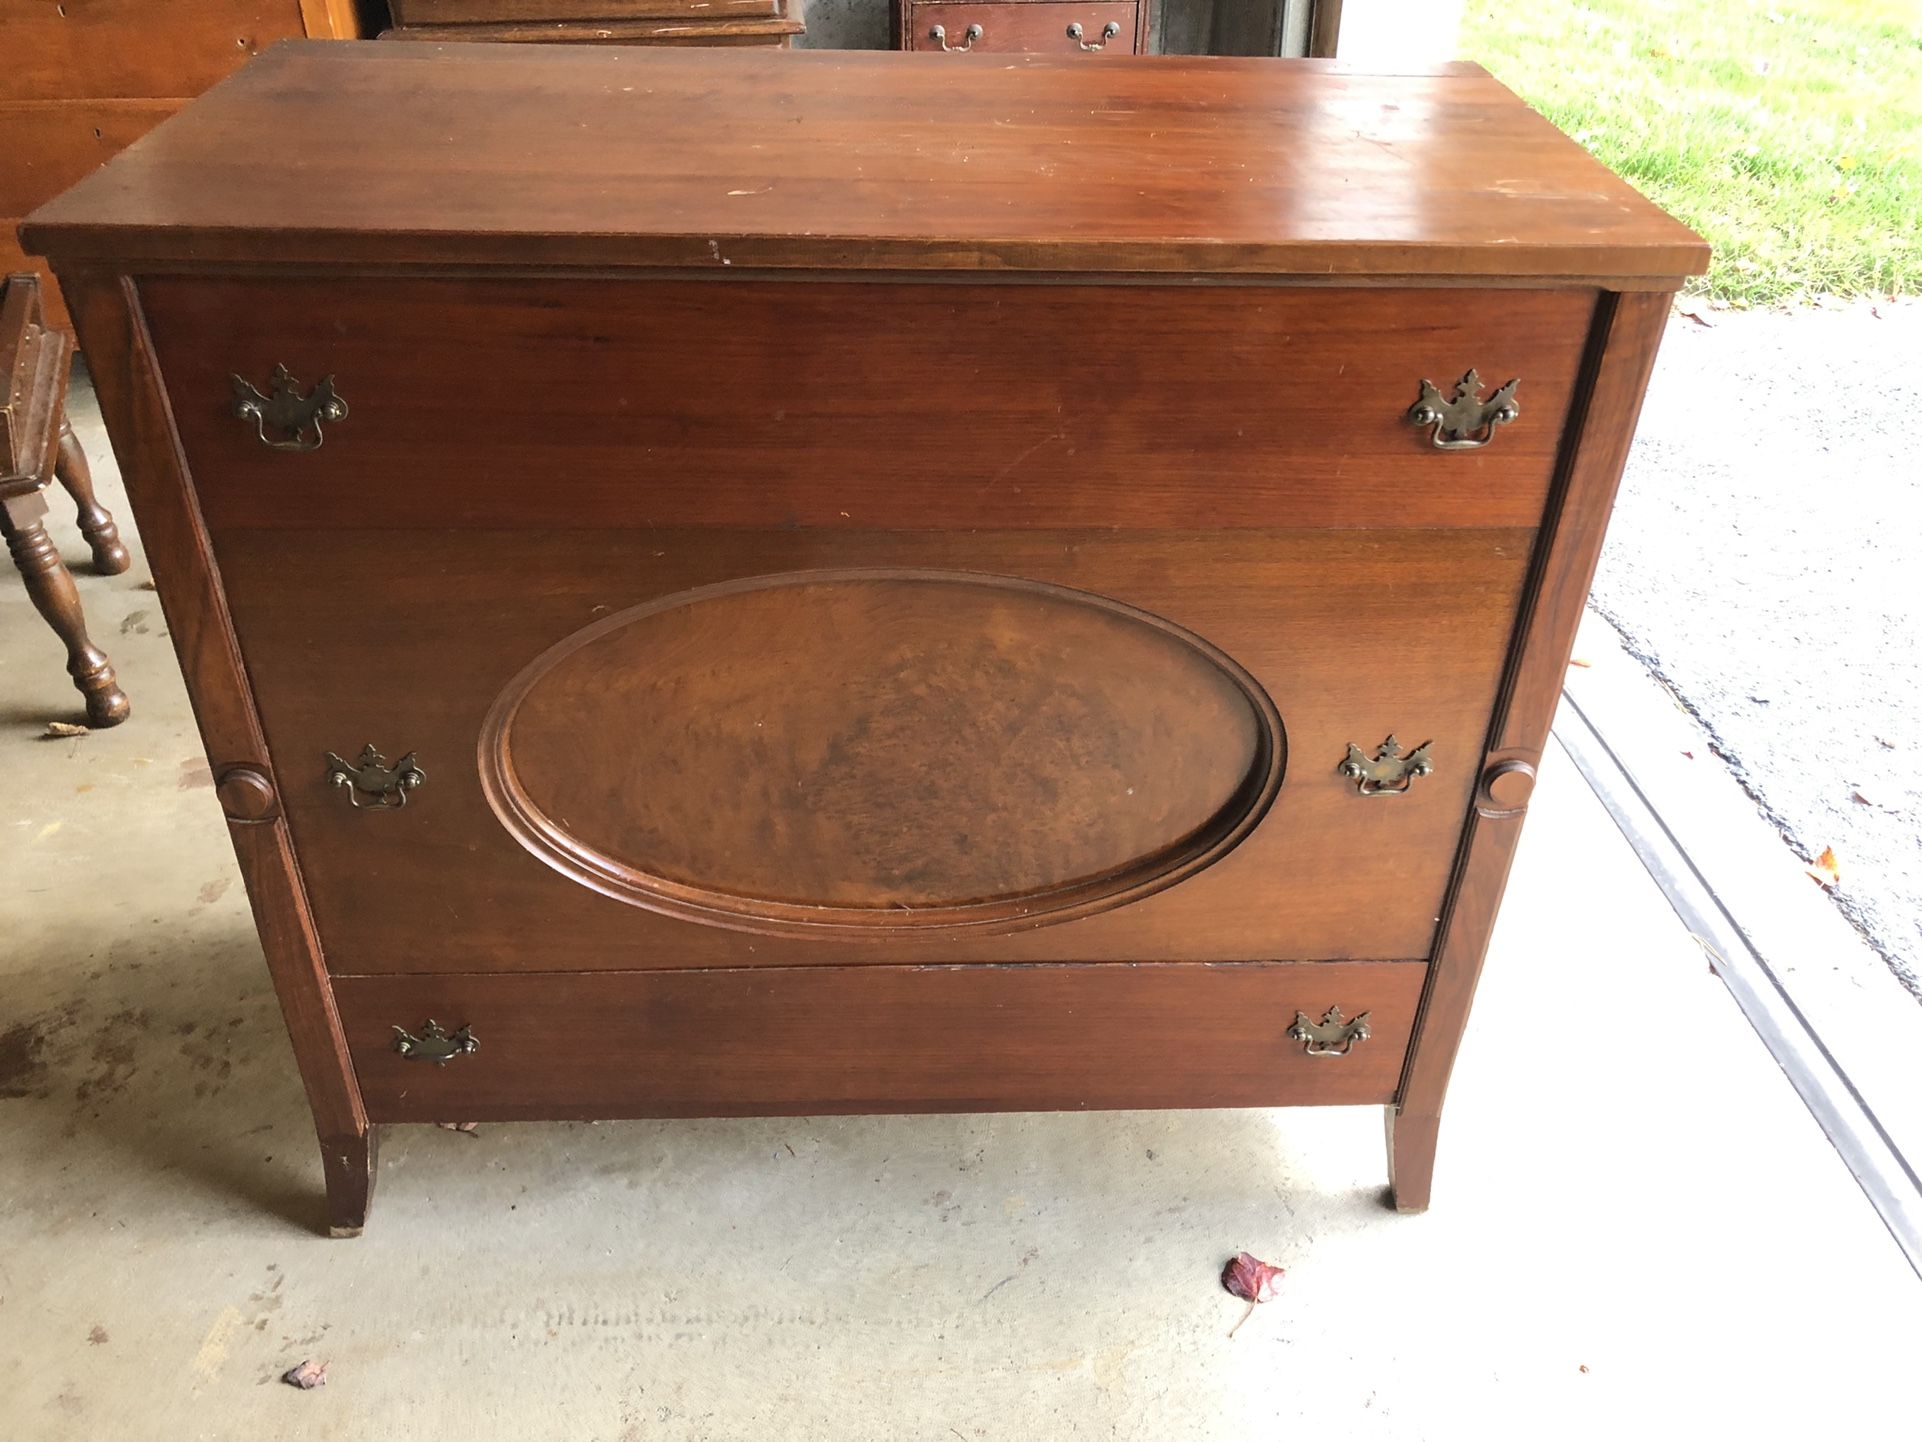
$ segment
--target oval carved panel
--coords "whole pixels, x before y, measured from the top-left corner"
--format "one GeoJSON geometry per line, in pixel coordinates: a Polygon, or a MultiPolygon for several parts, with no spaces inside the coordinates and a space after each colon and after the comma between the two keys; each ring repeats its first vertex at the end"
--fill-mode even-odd
{"type": "Polygon", "coordinates": [[[1170,885],[1224,855],[1258,823],[1280,787],[1286,748],[1278,711],[1256,682],[1227,656],[1173,623],[1100,596],[1023,580],[976,573],[866,570],[765,576],[687,591],[605,618],[555,645],[513,680],[492,707],[480,740],[481,779],[492,808],[523,847],[561,872],[609,896],[676,916],[739,929],[836,936],[1019,929],[1112,907],[1170,885]]]}

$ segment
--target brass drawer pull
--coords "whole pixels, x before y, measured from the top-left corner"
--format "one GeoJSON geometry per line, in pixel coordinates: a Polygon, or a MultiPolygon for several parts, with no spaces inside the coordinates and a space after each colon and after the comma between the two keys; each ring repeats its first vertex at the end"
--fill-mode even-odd
{"type": "Polygon", "coordinates": [[[1338,768],[1339,774],[1356,782],[1358,794],[1365,796],[1389,796],[1402,794],[1409,790],[1415,778],[1430,775],[1434,769],[1430,751],[1432,741],[1424,743],[1405,755],[1397,738],[1391,733],[1371,760],[1355,743],[1348,743],[1347,755],[1338,768]]]}
{"type": "Polygon", "coordinates": [[[1484,446],[1492,439],[1496,427],[1515,421],[1520,411],[1515,396],[1520,378],[1512,379],[1484,401],[1480,396],[1482,381],[1473,368],[1458,383],[1452,400],[1445,400],[1439,389],[1426,379],[1421,380],[1418,402],[1407,412],[1407,420],[1418,426],[1431,426],[1431,443],[1439,449],[1466,449],[1484,446]]]}
{"type": "Polygon", "coordinates": [[[394,1049],[405,1058],[443,1065],[459,1056],[475,1053],[478,1049],[478,1040],[472,1035],[470,1027],[464,1025],[450,1035],[436,1020],[428,1019],[417,1037],[397,1025],[392,1028],[395,1034],[394,1049]]]}
{"type": "Polygon", "coordinates": [[[326,753],[326,775],[331,785],[348,788],[350,804],[357,809],[398,809],[406,804],[408,793],[427,779],[415,760],[418,753],[408,752],[397,762],[390,765],[372,743],[367,743],[355,764],[350,764],[333,752],[326,753]]]}
{"type": "Polygon", "coordinates": [[[937,43],[943,52],[964,52],[970,50],[975,42],[983,37],[984,33],[983,27],[978,23],[969,25],[965,28],[963,43],[951,46],[947,41],[945,27],[938,24],[933,26],[929,32],[929,38],[937,43]]]}
{"type": "Polygon", "coordinates": [[[254,422],[260,442],[275,450],[310,451],[319,449],[325,440],[321,423],[343,420],[348,414],[348,405],[334,390],[334,376],[326,376],[304,397],[299,394],[299,385],[284,364],[277,364],[273,373],[271,394],[263,394],[237,373],[230,376],[234,394],[234,416],[254,422]],[[280,439],[269,438],[268,429],[274,430],[280,439]]]}
{"type": "Polygon", "coordinates": [[[1356,1043],[1370,1039],[1369,1012],[1364,1012],[1351,1020],[1344,1019],[1340,1007],[1331,1005],[1320,1022],[1313,1021],[1306,1013],[1298,1011],[1294,1022],[1287,1034],[1290,1039],[1301,1042],[1307,1056],[1346,1056],[1356,1043]]]}
{"type": "Polygon", "coordinates": [[[1066,31],[1067,37],[1075,40],[1083,51],[1099,51],[1105,49],[1107,44],[1120,34],[1121,26],[1116,22],[1110,21],[1103,27],[1100,41],[1090,42],[1085,40],[1083,28],[1079,22],[1069,23],[1066,31]]]}

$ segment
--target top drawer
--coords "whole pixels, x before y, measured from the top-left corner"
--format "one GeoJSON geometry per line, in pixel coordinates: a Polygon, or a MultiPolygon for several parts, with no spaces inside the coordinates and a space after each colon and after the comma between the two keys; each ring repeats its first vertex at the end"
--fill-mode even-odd
{"type": "Polygon", "coordinates": [[[530,501],[559,508],[581,527],[762,526],[857,529],[1094,528],[1123,529],[1533,527],[1540,520],[1593,311],[1594,291],[809,281],[207,278],[143,278],[139,289],[208,528],[323,528],[371,517],[388,529],[524,525],[530,501]],[[1517,378],[1520,415],[1481,449],[1440,450],[1407,418],[1425,379],[1448,390],[1472,367],[1493,387],[1517,378]],[[348,409],[312,451],[273,449],[235,408],[237,383],[268,393],[282,364],[305,396],[325,376],[348,409]]]}

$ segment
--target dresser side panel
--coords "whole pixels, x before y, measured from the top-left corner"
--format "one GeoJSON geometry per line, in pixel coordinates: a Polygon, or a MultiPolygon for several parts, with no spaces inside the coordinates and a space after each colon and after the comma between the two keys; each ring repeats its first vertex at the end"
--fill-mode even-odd
{"type": "MultiPolygon", "coordinates": [[[[1579,389],[1553,502],[1517,627],[1516,643],[1492,724],[1486,765],[1538,765],[1547,742],[1568,662],[1669,310],[1665,295],[1627,294],[1602,298],[1584,382],[1579,389]]],[[[1396,1108],[1390,1122],[1398,1207],[1417,1211],[1427,1203],[1440,1112],[1522,826],[1523,808],[1498,804],[1483,790],[1466,832],[1396,1108]]]]}
{"type": "MultiPolygon", "coordinates": [[[[216,783],[239,767],[262,776],[271,796],[273,769],[215,563],[144,325],[136,282],[108,271],[67,268],[58,273],[88,356],[94,386],[132,505],[216,783]]],[[[260,819],[238,819],[229,805],[229,829],[319,1135],[324,1138],[362,1135],[367,1123],[285,818],[271,802],[260,819]]]]}

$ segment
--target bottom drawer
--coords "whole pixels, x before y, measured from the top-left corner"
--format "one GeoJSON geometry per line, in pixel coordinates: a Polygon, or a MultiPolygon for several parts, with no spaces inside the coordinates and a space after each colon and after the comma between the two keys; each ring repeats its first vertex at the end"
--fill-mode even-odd
{"type": "Polygon", "coordinates": [[[370,1121],[411,1121],[1206,1107],[1387,1103],[1394,1098],[1426,970],[1420,962],[1375,963],[1193,963],[818,967],[526,975],[408,975],[337,977],[335,993],[370,1121]],[[1299,1011],[1319,1023],[1332,1006],[1350,1018],[1367,1014],[1370,1034],[1342,1055],[1313,1055],[1288,1033],[1299,1011]],[[396,1027],[420,1039],[430,1018],[450,1034],[466,1027],[476,1046],[440,1064],[400,1051],[396,1027]]]}

